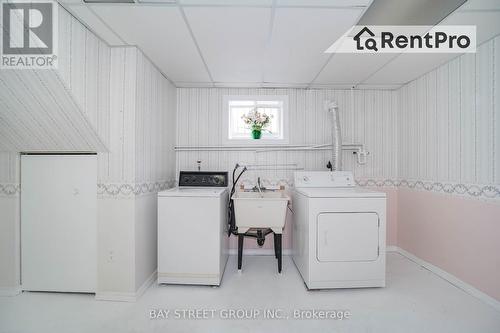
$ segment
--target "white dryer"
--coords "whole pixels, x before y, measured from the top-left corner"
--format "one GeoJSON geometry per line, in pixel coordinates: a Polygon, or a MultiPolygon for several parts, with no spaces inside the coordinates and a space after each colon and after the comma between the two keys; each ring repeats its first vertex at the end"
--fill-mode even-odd
{"type": "Polygon", "coordinates": [[[293,206],[293,226],[292,257],[308,289],[375,287],[385,287],[386,209],[386,193],[376,192],[361,188],[356,186],[352,172],[306,171],[294,173],[295,188],[292,194],[293,206]]]}

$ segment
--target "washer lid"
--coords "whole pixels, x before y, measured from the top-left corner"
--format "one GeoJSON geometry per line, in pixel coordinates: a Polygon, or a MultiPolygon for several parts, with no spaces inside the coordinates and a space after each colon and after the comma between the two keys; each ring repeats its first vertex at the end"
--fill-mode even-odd
{"type": "Polygon", "coordinates": [[[377,192],[366,189],[359,187],[350,187],[348,188],[294,188],[297,192],[311,198],[385,198],[387,193],[381,192],[377,192]]]}
{"type": "Polygon", "coordinates": [[[177,187],[159,192],[158,193],[158,197],[219,197],[226,193],[227,189],[225,188],[206,187],[202,188],[198,187],[194,188],[190,187],[177,187]]]}

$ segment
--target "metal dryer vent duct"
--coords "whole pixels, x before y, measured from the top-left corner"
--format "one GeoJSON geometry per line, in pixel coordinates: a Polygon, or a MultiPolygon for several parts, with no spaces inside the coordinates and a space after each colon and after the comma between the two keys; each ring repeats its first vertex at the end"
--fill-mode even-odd
{"type": "Polygon", "coordinates": [[[332,171],[338,171],[342,170],[342,142],[340,121],[339,117],[338,106],[336,102],[331,102],[331,100],[328,104],[328,110],[332,116],[332,145],[331,168],[332,171]]]}

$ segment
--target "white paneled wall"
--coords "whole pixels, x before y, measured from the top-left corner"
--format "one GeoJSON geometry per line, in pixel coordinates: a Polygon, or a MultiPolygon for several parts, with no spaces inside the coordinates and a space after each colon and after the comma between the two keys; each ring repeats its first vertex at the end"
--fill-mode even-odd
{"type": "MultiPolygon", "coordinates": [[[[202,145],[221,145],[226,131],[221,128],[222,120],[226,113],[223,103],[223,95],[285,95],[289,96],[290,144],[296,145],[309,144],[321,144],[331,142],[331,126],[330,115],[324,107],[325,100],[333,100],[338,102],[342,126],[343,143],[362,143],[370,153],[367,165],[357,165],[355,156],[350,152],[343,152],[344,169],[354,171],[358,179],[372,179],[376,180],[395,179],[397,175],[397,93],[387,90],[326,90],[304,89],[269,89],[181,88],[177,92],[178,106],[178,121],[177,146],[202,145]]],[[[177,170],[195,169],[197,160],[201,160],[203,169],[231,171],[236,162],[255,164],[283,164],[296,163],[297,167],[312,170],[326,170],[326,165],[330,157],[330,151],[275,152],[259,153],[245,151],[235,152],[186,152],[178,151],[177,156],[177,170]]],[[[293,173],[287,170],[280,170],[276,167],[271,170],[258,171],[258,176],[262,176],[269,182],[290,183],[293,173]]],[[[256,172],[247,174],[251,178],[257,176],[256,172]]]]}
{"type": "MultiPolygon", "coordinates": [[[[54,71],[2,71],[0,78],[0,151],[12,152],[27,151],[98,151],[98,182],[102,184],[125,184],[133,186],[143,183],[173,182],[175,166],[175,157],[173,150],[175,139],[175,123],[176,97],[175,88],[143,54],[135,47],[112,48],[99,39],[64,9],[59,7],[59,68],[54,71]]],[[[18,172],[9,154],[0,156],[2,182],[19,182],[12,175],[18,172]]]]}
{"type": "Polygon", "coordinates": [[[109,119],[110,153],[101,157],[99,165],[101,170],[100,181],[107,182],[135,182],[135,121],[136,73],[135,69],[137,58],[137,50],[134,48],[111,48],[110,84],[109,119]]]}
{"type": "Polygon", "coordinates": [[[170,184],[175,177],[175,155],[174,151],[176,127],[176,88],[165,78],[142,52],[138,50],[137,59],[137,88],[135,134],[136,182],[170,181],[170,184]]]}
{"type": "Polygon", "coordinates": [[[135,88],[135,78],[136,48],[111,48],[99,39],[66,11],[62,7],[59,13],[59,47],[60,51],[59,64],[60,75],[103,141],[107,144],[109,151],[98,155],[99,181],[117,183],[126,182],[134,182],[135,173],[134,150],[135,88]]]}
{"type": "Polygon", "coordinates": [[[102,123],[102,119],[98,116],[105,105],[100,105],[104,99],[109,100],[109,90],[101,90],[104,86],[109,85],[110,57],[110,48],[87,29],[76,19],[60,6],[59,15],[59,43],[60,53],[58,71],[72,93],[93,125],[97,128],[99,123],[102,123]]]}
{"type": "Polygon", "coordinates": [[[500,183],[500,36],[481,45],[476,54],[466,54],[451,61],[402,87],[399,91],[400,114],[399,119],[399,178],[412,181],[418,180],[443,183],[489,185],[500,183]]]}
{"type": "Polygon", "coordinates": [[[92,126],[87,120],[76,102],[72,97],[55,71],[49,70],[1,70],[0,75],[0,151],[81,150],[91,150],[102,151],[106,149],[92,126]]]}
{"type": "Polygon", "coordinates": [[[59,46],[60,50],[59,69],[61,76],[99,135],[109,148],[108,152],[100,153],[98,157],[99,183],[125,184],[132,185],[137,184],[162,182],[172,179],[175,168],[173,152],[173,146],[175,138],[175,88],[136,47],[110,47],[98,38],[65,10],[61,9],[59,14],[60,26],[59,46]]]}
{"type": "Polygon", "coordinates": [[[19,183],[19,170],[18,166],[19,160],[19,155],[15,153],[0,152],[0,184],[5,183],[19,183]]]}
{"type": "MultiPolygon", "coordinates": [[[[55,150],[94,150],[101,151],[106,149],[72,97],[65,88],[56,70],[41,70],[26,69],[22,70],[0,70],[0,151],[9,151],[13,152],[22,151],[55,150]]],[[[0,22],[0,30],[4,29],[0,22]]]]}
{"type": "MultiPolygon", "coordinates": [[[[59,68],[55,71],[3,71],[0,76],[0,151],[14,152],[39,150],[52,151],[98,151],[99,183],[128,184],[165,182],[174,178],[175,160],[173,149],[175,138],[175,115],[176,103],[175,88],[136,47],[110,48],[60,6],[59,15],[59,68]]],[[[16,174],[16,165],[11,163],[11,159],[2,155],[0,159],[2,182],[18,181],[8,175],[16,174]]]]}

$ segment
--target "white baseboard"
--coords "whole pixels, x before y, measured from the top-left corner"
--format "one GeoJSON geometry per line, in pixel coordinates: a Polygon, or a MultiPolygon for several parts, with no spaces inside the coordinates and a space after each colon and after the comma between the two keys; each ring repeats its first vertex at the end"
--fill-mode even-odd
{"type": "MultiPolygon", "coordinates": [[[[243,255],[248,255],[255,256],[253,255],[260,256],[274,256],[274,250],[272,249],[244,249],[243,251],[243,255]]],[[[283,249],[282,251],[282,255],[288,256],[292,254],[292,253],[291,249],[283,249]]],[[[238,254],[238,250],[236,249],[229,249],[229,254],[232,255],[236,255],[238,254]]]]}
{"type": "Polygon", "coordinates": [[[16,287],[0,287],[0,297],[7,297],[16,296],[22,293],[21,285],[16,287]]]}
{"type": "Polygon", "coordinates": [[[155,270],[144,282],[139,288],[136,292],[136,299],[140,298],[145,292],[157,279],[157,270],[155,270]]]}
{"type": "Polygon", "coordinates": [[[399,253],[400,251],[399,247],[395,246],[386,246],[386,252],[395,252],[399,253]]]}
{"type": "Polygon", "coordinates": [[[134,302],[137,300],[136,295],[136,293],[130,292],[97,292],[95,296],[95,299],[99,301],[106,301],[125,302],[134,302]]]}
{"type": "Polygon", "coordinates": [[[106,301],[130,302],[136,302],[152,284],[156,281],[157,277],[157,271],[155,270],[144,282],[139,288],[136,292],[97,292],[95,296],[95,300],[106,301]]]}
{"type": "Polygon", "coordinates": [[[396,246],[389,246],[386,248],[386,252],[396,252],[414,262],[447,281],[458,288],[482,301],[491,306],[500,312],[500,301],[497,300],[451,274],[434,265],[423,260],[403,249],[396,246]]]}

